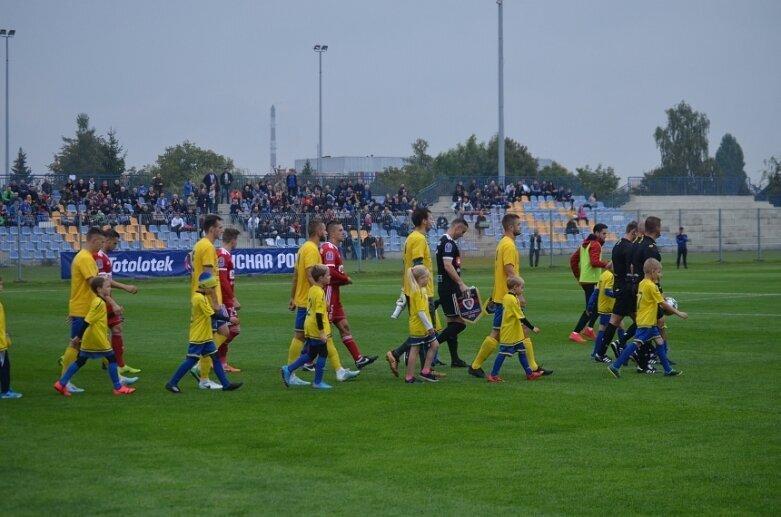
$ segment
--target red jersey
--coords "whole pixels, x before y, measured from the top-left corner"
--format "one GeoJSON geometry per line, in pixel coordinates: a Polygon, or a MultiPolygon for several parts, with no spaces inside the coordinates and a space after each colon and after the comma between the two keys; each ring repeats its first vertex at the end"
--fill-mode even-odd
{"type": "Polygon", "coordinates": [[[112,265],[110,257],[102,250],[98,250],[97,252],[93,254],[93,258],[95,259],[99,274],[99,276],[110,279],[112,278],[112,265]]]}
{"type": "Polygon", "coordinates": [[[327,242],[322,245],[320,252],[323,265],[328,265],[331,278],[330,284],[326,287],[326,301],[329,307],[341,307],[340,294],[340,286],[348,283],[348,277],[344,272],[343,261],[338,247],[332,243],[327,242]]]}
{"type": "Polygon", "coordinates": [[[233,306],[235,277],[234,267],[231,254],[229,251],[219,246],[216,251],[217,255],[218,266],[220,281],[220,287],[222,295],[222,301],[226,308],[230,308],[233,306]]]}

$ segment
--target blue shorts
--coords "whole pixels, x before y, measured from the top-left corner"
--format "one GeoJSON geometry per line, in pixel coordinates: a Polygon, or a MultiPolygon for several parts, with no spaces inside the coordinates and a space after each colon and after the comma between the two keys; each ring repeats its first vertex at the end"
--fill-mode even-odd
{"type": "Polygon", "coordinates": [[[660,332],[657,326],[651,327],[638,327],[634,336],[633,341],[640,343],[646,343],[657,340],[655,339],[660,337],[660,332]]]}
{"type": "Polygon", "coordinates": [[[187,356],[194,357],[209,356],[214,354],[217,350],[217,349],[213,341],[208,341],[208,342],[199,344],[191,343],[189,344],[187,356]]]}
{"type": "Polygon", "coordinates": [[[513,345],[500,345],[499,350],[499,354],[507,356],[511,356],[517,353],[525,353],[525,345],[521,342],[513,345]]]}
{"type": "MultiPolygon", "coordinates": [[[[212,319],[212,329],[214,333],[221,327],[225,325],[229,325],[229,322],[227,321],[212,319]]],[[[228,313],[224,305],[221,305],[217,313],[219,315],[223,317],[229,317],[228,313]]]]}
{"type": "Polygon", "coordinates": [[[85,317],[79,317],[71,316],[71,338],[77,337],[83,325],[85,317]]]}
{"type": "Polygon", "coordinates": [[[307,309],[304,307],[296,307],[295,316],[294,330],[298,332],[303,332],[307,309]]]}
{"type": "Polygon", "coordinates": [[[108,350],[106,351],[95,352],[83,351],[79,351],[79,357],[83,357],[89,359],[100,359],[115,355],[114,354],[113,350],[108,350]]]}
{"type": "Polygon", "coordinates": [[[600,313],[599,316],[599,325],[607,326],[609,323],[612,314],[606,314],[600,313]]]}
{"type": "Polygon", "coordinates": [[[494,314],[493,323],[493,330],[500,330],[502,321],[503,311],[503,305],[499,303],[496,303],[496,309],[494,314]]]}
{"type": "Polygon", "coordinates": [[[421,337],[416,337],[410,336],[408,342],[409,346],[417,346],[426,345],[431,343],[436,340],[436,334],[434,335],[429,335],[421,337]]]}

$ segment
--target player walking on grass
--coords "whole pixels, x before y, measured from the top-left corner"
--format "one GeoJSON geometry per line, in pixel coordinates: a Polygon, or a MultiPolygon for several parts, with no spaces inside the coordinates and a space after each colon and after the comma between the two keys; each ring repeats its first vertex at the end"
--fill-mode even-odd
{"type": "MultiPolygon", "coordinates": [[[[612,269],[614,265],[610,264],[604,270],[601,275],[597,287],[592,294],[588,307],[589,312],[598,313],[599,323],[599,328],[594,341],[594,347],[591,356],[596,362],[603,363],[608,363],[612,361],[604,355],[600,355],[600,346],[602,341],[602,337],[611,318],[614,307],[616,294],[614,289],[615,281],[615,277],[612,269]]],[[[623,335],[623,330],[619,325],[618,332],[623,335]]]]}
{"type": "MultiPolygon", "coordinates": [[[[120,236],[113,228],[104,230],[104,243],[101,249],[93,255],[100,276],[109,280],[112,289],[120,289],[131,294],[135,294],[139,291],[136,286],[115,281],[112,272],[112,263],[108,254],[114,251],[118,244],[120,236]]],[[[131,384],[137,381],[138,377],[122,377],[122,374],[136,374],[142,371],[127,365],[124,360],[124,351],[123,328],[124,314],[109,310],[108,317],[108,323],[111,333],[111,347],[114,352],[119,373],[123,384],[131,384]]]]}
{"type": "Polygon", "coordinates": [[[315,264],[311,269],[310,274],[315,283],[309,288],[307,296],[307,310],[304,325],[305,342],[302,354],[295,360],[284,366],[280,370],[286,388],[292,385],[291,379],[294,374],[295,370],[311,362],[315,362],[315,377],[311,388],[318,389],[331,389],[332,387],[323,381],[325,365],[328,354],[327,345],[331,331],[328,316],[328,308],[324,288],[330,283],[331,279],[328,267],[322,264],[315,264]]]}
{"type": "MultiPolygon", "coordinates": [[[[5,314],[4,308],[2,303],[0,303],[0,399],[14,399],[21,398],[22,394],[11,390],[11,365],[8,350],[11,344],[11,339],[7,332],[5,314]]],[[[3,290],[3,280],[0,276],[0,294],[3,290]]]]}
{"type": "Polygon", "coordinates": [[[593,328],[598,315],[596,312],[590,313],[588,309],[588,303],[598,281],[602,271],[610,262],[603,262],[601,256],[602,248],[608,233],[607,225],[599,223],[593,227],[593,231],[570,257],[570,264],[571,270],[584,292],[585,299],[584,310],[569,337],[571,341],[582,343],[587,341],[580,335],[581,331],[592,340],[596,338],[593,328]]]}
{"type": "MultiPolygon", "coordinates": [[[[520,268],[520,257],[514,240],[521,232],[520,217],[516,214],[508,213],[502,219],[503,236],[497,245],[494,263],[494,287],[492,297],[495,307],[492,331],[484,340],[474,360],[468,369],[468,373],[474,377],[485,378],[485,373],[482,368],[483,363],[498,348],[503,312],[502,300],[507,292],[507,282],[510,278],[519,276],[520,268]]],[[[526,356],[533,371],[539,371],[545,375],[552,374],[553,370],[546,370],[539,367],[535,360],[533,346],[530,341],[526,347],[526,356]]],[[[525,301],[520,299],[521,307],[525,306],[525,301]]]]}
{"type": "Polygon", "coordinates": [[[327,228],[328,241],[324,243],[320,252],[322,263],[329,268],[330,283],[326,287],[325,291],[328,310],[329,321],[335,325],[340,332],[341,340],[352,356],[358,369],[362,369],[377,360],[378,356],[363,356],[357,344],[352,336],[350,326],[340,299],[340,286],[352,284],[352,279],[344,273],[343,261],[339,249],[346,236],[341,222],[335,220],[328,223],[327,228]]]}
{"type": "MultiPolygon", "coordinates": [[[[236,248],[240,231],[235,228],[228,228],[223,231],[221,247],[217,248],[217,257],[219,273],[219,282],[224,306],[228,316],[238,318],[238,311],[241,305],[235,294],[235,272],[231,252],[236,248]]],[[[217,354],[225,371],[231,373],[237,373],[242,370],[229,365],[227,361],[229,346],[241,331],[239,323],[230,325],[228,338],[219,346],[217,354]]]]}
{"type": "Polygon", "coordinates": [[[425,265],[415,265],[407,271],[407,284],[410,288],[409,313],[409,351],[405,384],[416,384],[422,382],[414,376],[418,356],[421,352],[421,346],[426,348],[425,356],[422,360],[422,368],[419,376],[424,380],[430,382],[438,382],[438,379],[431,370],[432,363],[439,347],[433,322],[430,319],[428,288],[431,282],[431,274],[425,265]]]}
{"type": "Polygon", "coordinates": [[[457,296],[465,294],[470,290],[461,278],[461,255],[456,241],[462,237],[468,230],[468,223],[462,218],[457,218],[452,221],[446,233],[441,238],[436,251],[437,273],[437,287],[440,303],[448,323],[444,331],[440,333],[437,339],[440,343],[447,342],[451,358],[451,367],[468,367],[467,363],[458,356],[458,336],[466,327],[465,321],[461,317],[457,309],[457,296]]]}
{"type": "MultiPolygon", "coordinates": [[[[411,215],[411,219],[414,229],[406,239],[403,252],[404,273],[402,280],[402,290],[408,307],[410,303],[410,297],[413,287],[407,273],[412,266],[423,265],[429,271],[428,282],[425,289],[429,302],[428,317],[435,329],[438,325],[437,317],[433,302],[434,293],[433,288],[431,254],[426,235],[433,225],[433,221],[430,210],[426,208],[416,208],[411,215]]],[[[410,353],[411,339],[407,339],[402,345],[386,353],[386,359],[393,374],[398,376],[399,360],[405,353],[410,353]]]]}
{"type": "MultiPolygon", "coordinates": [[[[100,275],[93,255],[100,250],[104,242],[104,236],[102,230],[96,227],[91,227],[87,232],[85,245],[76,255],[71,265],[71,285],[68,314],[68,320],[70,324],[70,342],[61,358],[61,374],[65,375],[68,369],[79,357],[79,348],[78,341],[73,340],[81,330],[85,317],[88,313],[95,294],[90,285],[91,280],[100,275]]],[[[85,391],[68,382],[66,387],[70,393],[79,393],[85,391]]]]}
{"type": "Polygon", "coordinates": [[[673,369],[667,356],[667,343],[661,334],[658,325],[658,311],[660,307],[664,312],[674,314],[683,319],[688,319],[687,313],[680,311],[666,302],[658,286],[662,276],[662,264],[657,260],[649,257],[643,266],[644,278],[638,286],[637,301],[637,331],[631,344],[626,347],[621,354],[608,368],[613,376],[620,379],[620,368],[640,346],[646,343],[655,346],[655,350],[664,368],[665,376],[679,376],[682,372],[673,369]]]}
{"type": "Polygon", "coordinates": [[[498,375],[506,358],[518,354],[519,361],[525,371],[527,380],[535,380],[544,374],[541,372],[532,370],[526,356],[526,346],[532,342],[525,334],[523,325],[535,333],[539,333],[540,329],[532,324],[524,315],[520,301],[523,296],[525,281],[520,277],[514,276],[507,279],[507,287],[508,293],[503,296],[502,303],[503,310],[499,341],[499,352],[493,366],[492,371],[487,380],[492,383],[501,383],[505,381],[498,375]]]}
{"type": "Polygon", "coordinates": [[[215,373],[220,381],[220,388],[224,391],[233,391],[242,386],[241,382],[231,383],[228,378],[216,354],[217,348],[214,342],[213,321],[218,321],[231,324],[238,324],[238,318],[225,315],[216,301],[216,291],[219,287],[219,283],[216,277],[210,273],[206,272],[201,274],[196,280],[198,286],[191,299],[192,308],[189,335],[189,346],[187,355],[185,359],[165,386],[168,391],[178,394],[182,392],[177,384],[195,365],[199,360],[206,358],[212,362],[215,373]]]}
{"type": "MultiPolygon", "coordinates": [[[[595,356],[602,358],[606,357],[608,347],[625,317],[629,316],[634,320],[636,309],[636,293],[634,286],[632,261],[634,246],[634,242],[637,237],[638,225],[637,221],[632,221],[625,227],[625,233],[621,239],[613,248],[611,255],[611,259],[614,275],[614,289],[615,301],[609,321],[605,328],[595,356]]],[[[621,354],[616,352],[616,357],[621,354]]]]}
{"type": "MultiPolygon", "coordinates": [[[[307,312],[308,296],[309,288],[316,283],[312,275],[312,268],[316,265],[321,263],[319,245],[325,238],[325,225],[320,219],[311,219],[308,224],[308,240],[300,247],[297,255],[295,268],[292,279],[291,294],[288,309],[295,312],[294,335],[289,348],[288,359],[288,364],[291,364],[301,356],[304,345],[305,335],[305,330],[304,326],[307,312]]],[[[346,369],[342,367],[338,353],[331,340],[326,345],[329,360],[336,373],[337,381],[346,381],[357,376],[360,372],[346,369]]],[[[290,385],[308,385],[309,382],[302,380],[296,374],[291,374],[289,381],[290,385]]]]}
{"type": "MultiPolygon", "coordinates": [[[[222,304],[222,293],[219,280],[217,252],[215,246],[215,241],[221,238],[224,230],[221,217],[214,214],[207,214],[203,220],[202,227],[204,235],[195,245],[190,255],[190,261],[192,269],[191,282],[191,298],[200,290],[199,279],[206,272],[217,281],[214,289],[209,290],[209,295],[213,297],[212,303],[215,307],[215,311],[223,317],[211,319],[214,335],[213,340],[215,345],[218,349],[227,339],[229,335],[228,315],[222,304]]],[[[221,389],[223,386],[208,379],[213,361],[204,353],[197,365],[192,365],[191,374],[198,380],[200,389],[221,389]]]]}
{"type": "Polygon", "coordinates": [[[54,385],[55,390],[65,396],[73,396],[68,387],[69,381],[89,359],[107,358],[108,362],[108,371],[113,387],[114,395],[124,395],[133,393],[135,389],[121,384],[117,367],[116,358],[107,337],[108,331],[108,305],[117,306],[111,298],[111,285],[110,280],[99,276],[93,276],[90,281],[90,288],[94,295],[87,314],[81,321],[81,327],[71,341],[71,345],[74,349],[81,344],[77,358],[54,385]]]}

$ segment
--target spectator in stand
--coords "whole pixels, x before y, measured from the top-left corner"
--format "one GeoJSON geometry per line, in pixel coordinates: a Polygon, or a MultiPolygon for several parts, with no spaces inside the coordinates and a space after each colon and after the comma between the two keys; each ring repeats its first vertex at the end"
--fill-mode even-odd
{"type": "Polygon", "coordinates": [[[381,235],[377,237],[376,245],[377,257],[377,258],[381,260],[386,258],[384,256],[385,246],[383,237],[381,235]]]}
{"type": "Polygon", "coordinates": [[[579,222],[584,220],[586,225],[589,225],[589,220],[584,206],[580,206],[578,209],[576,217],[574,218],[579,222]]]}
{"type": "Polygon", "coordinates": [[[576,220],[573,216],[567,223],[566,225],[565,232],[566,234],[579,235],[580,231],[576,220]]]}
{"type": "Polygon", "coordinates": [[[260,226],[260,222],[259,211],[257,205],[253,209],[249,218],[247,221],[247,228],[248,232],[253,238],[257,238],[260,236],[258,231],[260,226]]]}
{"type": "Polygon", "coordinates": [[[207,196],[210,190],[213,185],[215,188],[215,195],[219,186],[219,179],[217,175],[211,168],[208,173],[204,177],[202,182],[206,189],[207,196]]]}
{"type": "Polygon", "coordinates": [[[589,195],[588,200],[587,204],[582,205],[587,208],[592,209],[596,208],[597,204],[597,199],[596,194],[597,193],[593,192],[589,195]]]}
{"type": "Polygon", "coordinates": [[[572,191],[570,187],[562,196],[562,201],[570,204],[570,209],[574,208],[574,199],[572,191]]]}
{"type": "Polygon", "coordinates": [[[158,198],[155,204],[155,206],[161,209],[161,211],[166,212],[170,206],[170,202],[165,192],[162,192],[158,198]]]}
{"type": "Polygon", "coordinates": [[[49,181],[48,178],[44,178],[42,183],[41,186],[41,191],[47,195],[51,196],[53,192],[53,188],[52,185],[49,181]]]}
{"type": "Polygon", "coordinates": [[[488,228],[489,224],[482,208],[478,210],[478,213],[475,220],[475,227],[477,230],[478,236],[482,236],[484,230],[488,228]]]}
{"type": "Polygon", "coordinates": [[[191,179],[187,179],[183,187],[183,198],[186,199],[193,193],[196,192],[194,184],[193,184],[191,179]]]}
{"type": "Polygon", "coordinates": [[[201,215],[206,215],[209,211],[210,204],[209,195],[207,191],[205,186],[200,188],[197,199],[197,207],[201,215]]]}
{"type": "Polygon", "coordinates": [[[181,217],[181,213],[177,211],[173,217],[170,222],[171,229],[175,231],[178,239],[181,235],[181,232],[185,225],[185,220],[181,217]]]}
{"type": "MultiPolygon", "coordinates": [[[[289,169],[287,175],[285,179],[285,183],[288,193],[288,195],[291,199],[296,197],[298,194],[298,185],[296,173],[295,169],[289,169]]],[[[322,171],[318,171],[319,174],[322,171]]]]}
{"type": "Polygon", "coordinates": [[[537,180],[534,180],[530,188],[530,192],[532,196],[534,196],[535,200],[539,202],[539,198],[542,194],[542,188],[537,180]]]}
{"type": "Polygon", "coordinates": [[[223,195],[220,199],[221,203],[223,198],[226,203],[230,202],[229,196],[231,189],[233,181],[233,175],[226,166],[220,176],[220,187],[222,191],[223,195]]]}
{"type": "Polygon", "coordinates": [[[436,222],[436,226],[437,230],[447,230],[449,225],[447,218],[443,215],[441,215],[437,218],[436,222]]]}
{"type": "Polygon", "coordinates": [[[152,186],[158,197],[162,195],[164,190],[164,182],[159,172],[154,177],[152,181],[152,186]]]}

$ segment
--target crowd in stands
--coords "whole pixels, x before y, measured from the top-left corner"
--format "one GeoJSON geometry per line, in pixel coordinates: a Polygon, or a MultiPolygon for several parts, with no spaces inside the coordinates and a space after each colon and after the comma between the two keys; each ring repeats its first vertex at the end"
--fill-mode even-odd
{"type": "Polygon", "coordinates": [[[558,187],[553,181],[540,181],[534,180],[530,185],[523,179],[516,182],[509,181],[504,187],[496,181],[492,180],[481,187],[476,180],[472,180],[467,188],[462,181],[458,182],[452,195],[452,207],[456,215],[475,214],[480,210],[495,207],[509,208],[515,201],[549,201],[549,200],[567,203],[574,208],[574,200],[573,193],[571,188],[558,187]]]}

